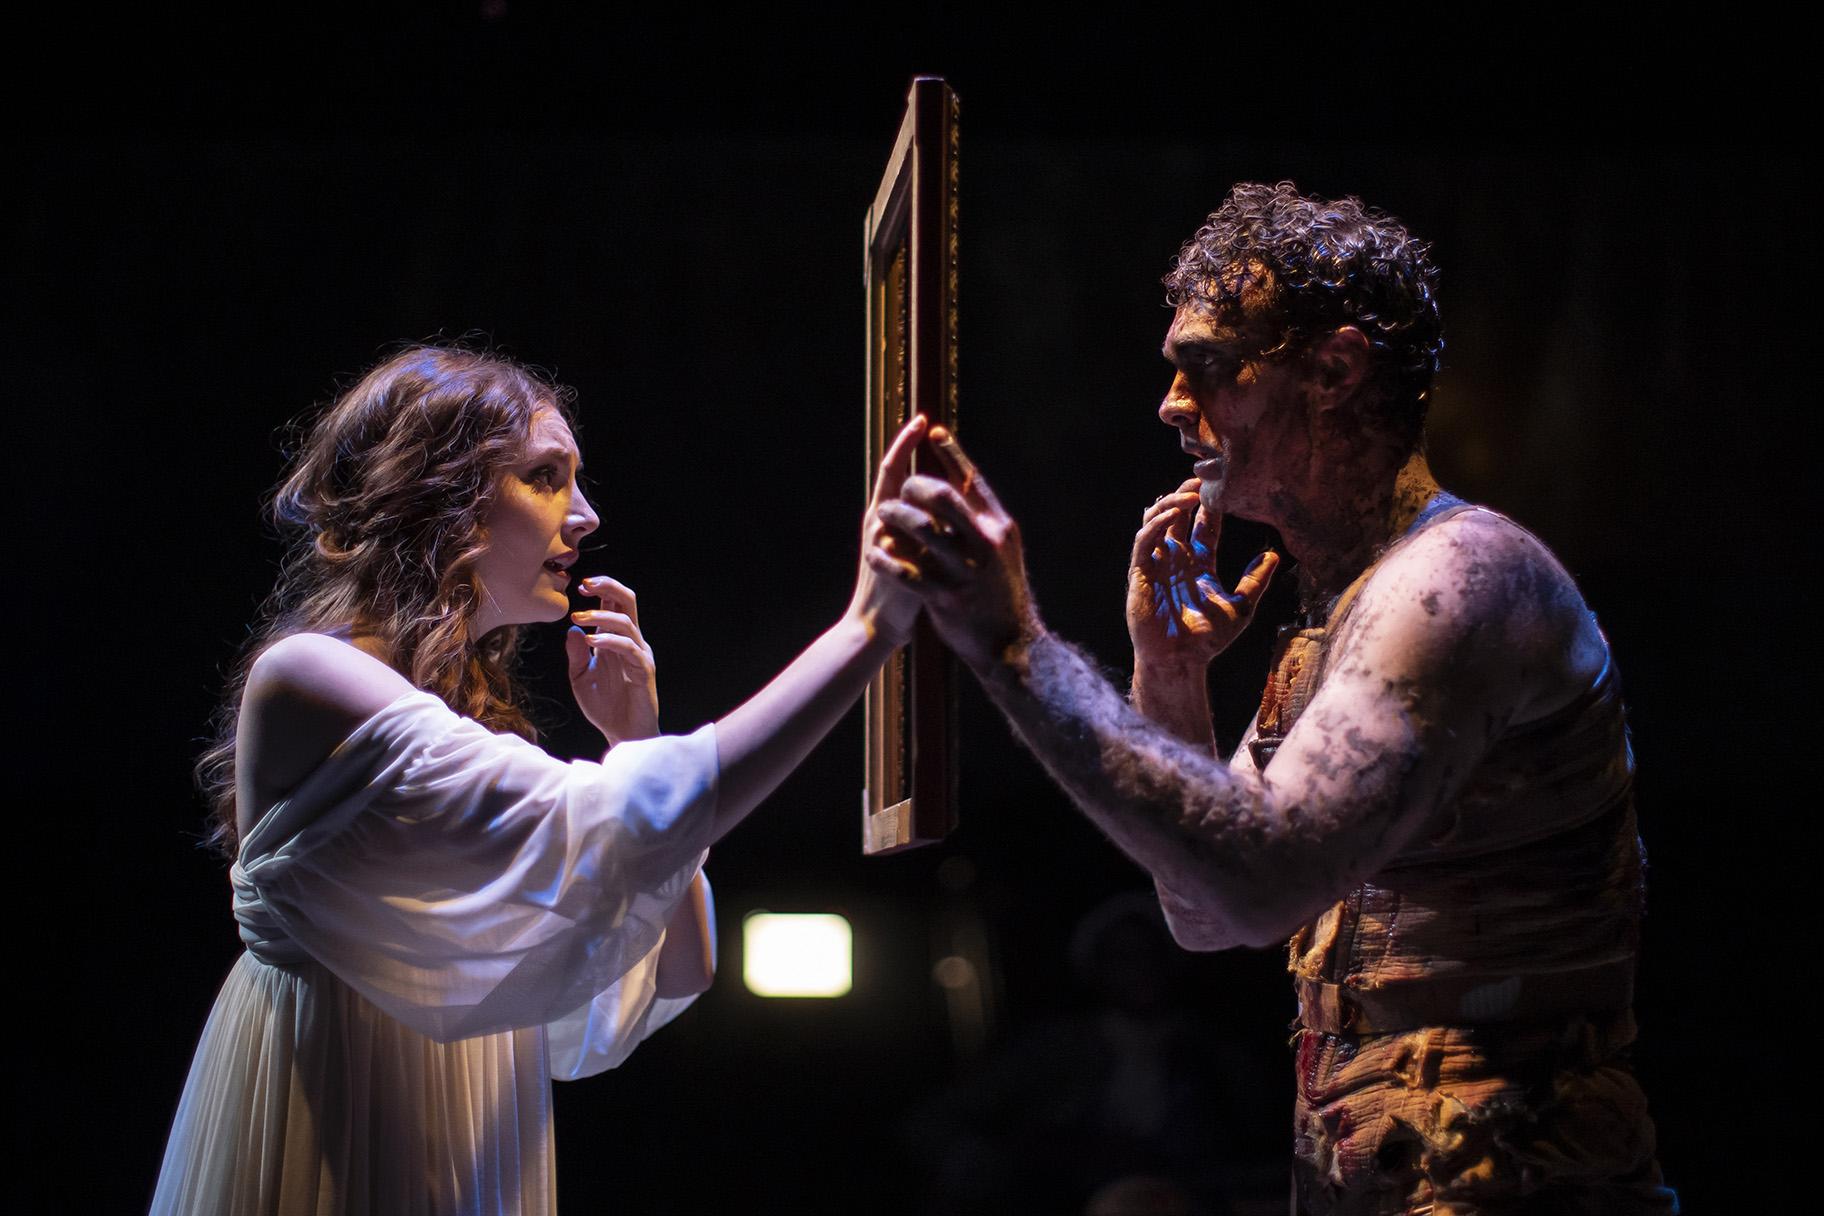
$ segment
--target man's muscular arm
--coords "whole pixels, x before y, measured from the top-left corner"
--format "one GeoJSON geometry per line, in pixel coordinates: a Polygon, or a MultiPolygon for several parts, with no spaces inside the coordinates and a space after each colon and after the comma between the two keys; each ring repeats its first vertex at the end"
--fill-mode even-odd
{"type": "Polygon", "coordinates": [[[1428,530],[1390,557],[1361,596],[1345,631],[1333,641],[1324,685],[1279,749],[1268,776],[1224,763],[1144,719],[1076,652],[1043,628],[1026,590],[1017,529],[979,482],[969,502],[941,482],[914,478],[898,508],[881,514],[896,539],[869,559],[918,585],[940,631],[976,673],[1023,740],[1087,815],[1160,883],[1183,944],[1206,949],[1276,941],[1384,865],[1452,797],[1494,736],[1537,695],[1550,652],[1564,647],[1563,574],[1538,543],[1498,517],[1471,512],[1428,530]]]}

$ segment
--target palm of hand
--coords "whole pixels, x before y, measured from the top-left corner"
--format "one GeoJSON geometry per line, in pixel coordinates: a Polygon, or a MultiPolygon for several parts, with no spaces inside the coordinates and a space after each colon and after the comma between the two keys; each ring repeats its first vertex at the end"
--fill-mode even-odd
{"type": "Polygon", "coordinates": [[[658,732],[658,702],[655,673],[648,667],[644,672],[632,670],[631,666],[601,653],[590,656],[584,671],[572,675],[572,689],[579,708],[610,744],[655,736],[658,732]]]}
{"type": "Polygon", "coordinates": [[[658,703],[654,656],[639,627],[637,598],[631,589],[607,576],[593,576],[578,585],[582,594],[600,598],[600,607],[572,614],[575,624],[566,635],[566,657],[573,695],[581,712],[612,745],[632,739],[649,738],[658,733],[658,703]],[[591,626],[595,632],[584,633],[583,625],[591,626]]]}
{"type": "Polygon", "coordinates": [[[1151,569],[1136,568],[1130,571],[1130,618],[1138,618],[1166,644],[1192,645],[1200,641],[1217,643],[1217,649],[1226,644],[1240,628],[1239,610],[1211,570],[1198,564],[1214,561],[1204,546],[1196,545],[1181,549],[1173,542],[1168,546],[1175,551],[1151,569]]]}
{"type": "Polygon", "coordinates": [[[1206,662],[1225,649],[1248,624],[1277,563],[1277,554],[1263,553],[1229,592],[1223,587],[1215,571],[1215,551],[1221,523],[1199,507],[1193,481],[1175,493],[1164,497],[1146,512],[1131,555],[1127,604],[1129,631],[1139,660],[1206,662]]]}

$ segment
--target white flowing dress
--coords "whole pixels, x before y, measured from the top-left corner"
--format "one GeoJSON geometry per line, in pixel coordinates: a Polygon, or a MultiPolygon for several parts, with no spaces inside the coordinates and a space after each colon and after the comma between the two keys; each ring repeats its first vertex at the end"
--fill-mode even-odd
{"type": "Polygon", "coordinates": [[[247,948],[230,972],[205,1026],[176,1114],[151,1210],[157,1216],[429,1216],[449,1213],[547,1216],[555,1211],[550,1081],[611,1069],[690,1001],[655,998],[655,969],[665,926],[701,867],[712,826],[717,770],[713,725],[688,735],[621,743],[601,763],[557,760],[519,737],[493,733],[428,693],[412,691],[366,720],[290,794],[260,814],[231,870],[234,913],[247,948]]]}

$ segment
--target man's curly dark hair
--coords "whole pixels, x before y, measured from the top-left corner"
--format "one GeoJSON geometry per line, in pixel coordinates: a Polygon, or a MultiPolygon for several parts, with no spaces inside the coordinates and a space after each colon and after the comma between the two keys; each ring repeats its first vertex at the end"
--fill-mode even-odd
{"type": "Polygon", "coordinates": [[[1348,324],[1362,331],[1375,353],[1375,373],[1362,404],[1412,447],[1420,442],[1432,383],[1444,346],[1436,290],[1438,277],[1427,243],[1415,239],[1397,218],[1368,208],[1352,196],[1333,201],[1301,195],[1290,181],[1274,184],[1240,183],[1181,250],[1164,281],[1172,307],[1194,302],[1220,309],[1241,309],[1246,292],[1249,313],[1275,326],[1280,339],[1267,355],[1297,355],[1311,341],[1348,324]],[[1267,304],[1255,306],[1261,288],[1267,304]]]}

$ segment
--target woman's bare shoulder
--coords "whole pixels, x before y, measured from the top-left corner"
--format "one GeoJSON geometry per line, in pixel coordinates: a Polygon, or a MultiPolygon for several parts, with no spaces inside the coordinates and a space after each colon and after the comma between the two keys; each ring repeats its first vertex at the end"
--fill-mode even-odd
{"type": "Polygon", "coordinates": [[[364,722],[414,688],[404,677],[353,645],[323,634],[300,633],[278,640],[261,653],[250,669],[242,698],[237,747],[256,803],[265,792],[290,790],[364,722]]]}
{"type": "Polygon", "coordinates": [[[350,729],[414,688],[406,679],[384,663],[348,642],[320,633],[299,633],[277,640],[262,653],[251,668],[246,687],[249,698],[257,693],[264,707],[289,706],[304,708],[315,706],[351,717],[350,729]]]}

